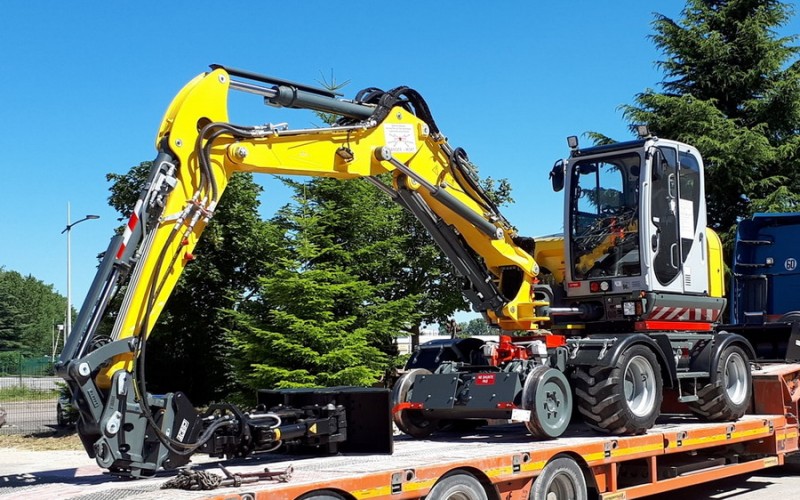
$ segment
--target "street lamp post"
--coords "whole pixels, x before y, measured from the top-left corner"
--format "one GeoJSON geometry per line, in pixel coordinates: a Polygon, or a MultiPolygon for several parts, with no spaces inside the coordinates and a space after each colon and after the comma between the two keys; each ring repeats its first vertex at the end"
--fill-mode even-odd
{"type": "Polygon", "coordinates": [[[70,205],[68,202],[67,209],[67,224],[64,230],[62,230],[61,234],[67,233],[67,307],[65,327],[64,331],[65,339],[68,338],[71,332],[71,326],[72,322],[71,313],[71,249],[70,236],[72,227],[84,221],[88,220],[99,219],[99,215],[87,215],[83,218],[74,222],[70,222],[70,205]]]}

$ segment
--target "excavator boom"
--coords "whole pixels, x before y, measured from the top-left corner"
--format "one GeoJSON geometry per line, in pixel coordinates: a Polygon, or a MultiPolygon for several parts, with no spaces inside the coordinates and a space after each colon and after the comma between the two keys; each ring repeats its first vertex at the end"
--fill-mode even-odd
{"type": "MultiPolygon", "coordinates": [[[[414,214],[468,283],[463,292],[491,323],[508,330],[532,330],[548,318],[541,310],[549,304],[536,293],[538,267],[525,238],[520,238],[480,187],[464,150],[451,147],[438,129],[423,98],[405,86],[386,92],[368,88],[354,100],[342,100],[330,91],[220,66],[212,66],[212,70],[194,78],[178,93],[166,111],[156,138],[157,155],[150,175],[123,233],[112,240],[60,359],[58,371],[68,382],[81,413],[81,435],[88,451],[96,456],[99,463],[119,472],[140,476],[161,466],[173,466],[195,451],[206,451],[216,435],[238,425],[240,437],[245,434],[242,413],[232,407],[219,408],[199,420],[187,417],[193,411],[180,393],[155,399],[145,391],[143,359],[149,334],[186,266],[194,259],[194,248],[214,213],[231,176],[237,172],[331,177],[341,179],[366,179],[414,214]],[[333,126],[292,130],[287,124],[244,126],[228,121],[228,95],[234,90],[262,96],[266,104],[279,107],[307,109],[342,117],[333,126]],[[113,296],[124,287],[125,291],[109,343],[98,347],[96,332],[113,296]],[[147,454],[144,447],[131,459],[130,442],[145,439],[147,428],[161,429],[148,437],[158,451],[147,454]]],[[[336,418],[329,415],[302,415],[295,418],[336,418]]],[[[265,420],[272,423],[285,419],[270,417],[265,420]]]]}

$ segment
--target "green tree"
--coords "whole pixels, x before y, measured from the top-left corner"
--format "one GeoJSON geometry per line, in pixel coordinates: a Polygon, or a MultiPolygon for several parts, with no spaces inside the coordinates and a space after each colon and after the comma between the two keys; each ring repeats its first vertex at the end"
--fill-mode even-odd
{"type": "Polygon", "coordinates": [[[461,328],[458,336],[462,337],[483,336],[488,335],[497,335],[499,331],[491,329],[486,321],[482,318],[475,318],[471,320],[460,324],[461,328]]]}
{"type": "Polygon", "coordinates": [[[238,311],[231,311],[232,324],[229,335],[237,349],[235,357],[237,372],[247,386],[254,388],[348,385],[370,385],[376,382],[388,367],[388,356],[376,346],[375,339],[390,338],[398,331],[405,315],[412,311],[412,301],[387,301],[382,299],[377,286],[357,278],[347,267],[326,259],[326,255],[340,250],[334,235],[326,232],[325,221],[317,207],[301,196],[296,198],[296,205],[284,207],[275,218],[276,226],[283,229],[280,245],[284,253],[273,261],[274,267],[271,274],[262,278],[258,292],[251,301],[242,304],[238,311]]]}
{"type": "Polygon", "coordinates": [[[789,45],[796,37],[778,37],[775,31],[785,24],[793,12],[791,6],[775,0],[688,0],[681,19],[677,21],[662,15],[656,15],[652,39],[666,57],[658,63],[665,75],[660,92],[650,89],[636,96],[634,105],[623,106],[624,115],[631,124],[648,124],[654,134],[694,144],[703,154],[706,166],[706,184],[710,225],[723,234],[723,239],[728,242],[738,218],[759,211],[786,211],[800,209],[800,178],[797,174],[800,158],[800,65],[797,60],[798,48],[789,45]]]}
{"type": "Polygon", "coordinates": [[[0,351],[17,351],[24,348],[24,343],[22,337],[22,330],[25,320],[24,316],[18,306],[18,302],[11,288],[8,284],[7,272],[0,269],[0,351]]]}
{"type": "MultiPolygon", "coordinates": [[[[147,359],[148,389],[154,392],[181,390],[197,405],[222,398],[235,387],[228,343],[226,336],[223,310],[233,309],[254,292],[258,285],[258,279],[269,269],[262,263],[268,260],[269,227],[258,215],[260,187],[254,183],[251,174],[237,174],[232,176],[213,219],[209,224],[195,250],[198,257],[184,272],[148,340],[147,359]]],[[[108,174],[107,179],[113,182],[109,203],[127,220],[151,167],[150,161],[131,168],[126,174],[108,174]]]]}
{"type": "Polygon", "coordinates": [[[52,346],[55,324],[63,321],[66,308],[66,299],[54,291],[53,285],[48,285],[30,275],[24,276],[15,271],[6,271],[0,267],[0,350],[14,350],[32,356],[52,355],[52,346]]]}
{"type": "MultiPolygon", "coordinates": [[[[347,266],[360,278],[376,286],[383,300],[411,299],[416,303],[415,313],[406,318],[404,334],[411,335],[412,345],[417,345],[422,324],[443,323],[457,311],[468,310],[470,306],[461,293],[463,281],[429,234],[413,215],[394,202],[373,185],[362,181],[339,181],[331,179],[314,179],[304,184],[294,184],[297,195],[308,197],[321,212],[320,223],[336,245],[322,258],[347,266]]],[[[511,189],[507,180],[483,180],[483,187],[497,203],[511,203],[511,189]]]]}

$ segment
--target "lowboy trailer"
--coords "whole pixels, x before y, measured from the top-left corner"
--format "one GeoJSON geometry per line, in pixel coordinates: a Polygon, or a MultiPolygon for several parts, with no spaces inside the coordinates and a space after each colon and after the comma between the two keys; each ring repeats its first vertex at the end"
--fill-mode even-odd
{"type": "MultiPolygon", "coordinates": [[[[582,425],[571,427],[562,437],[547,441],[531,441],[523,425],[486,426],[471,434],[443,434],[431,440],[396,439],[394,454],[324,457],[292,461],[286,457],[270,456],[270,463],[259,463],[259,469],[282,470],[293,465],[293,475],[290,481],[221,491],[204,497],[220,500],[245,499],[270,500],[340,500],[344,499],[397,500],[427,499],[491,500],[593,498],[608,500],[632,499],[782,465],[787,455],[798,451],[798,401],[800,397],[800,364],[768,364],[753,369],[754,405],[750,414],[735,422],[706,423],[685,414],[667,414],[650,430],[639,436],[599,436],[582,425]]],[[[249,473],[257,467],[246,467],[249,473]]]]}

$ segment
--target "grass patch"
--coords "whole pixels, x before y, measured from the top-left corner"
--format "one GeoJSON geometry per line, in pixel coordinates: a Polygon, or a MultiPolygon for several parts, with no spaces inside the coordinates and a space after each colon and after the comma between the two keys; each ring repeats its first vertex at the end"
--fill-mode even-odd
{"type": "Polygon", "coordinates": [[[60,391],[54,390],[40,390],[34,389],[24,386],[13,386],[13,387],[0,388],[0,402],[33,401],[54,399],[58,397],[60,391]]]}
{"type": "Polygon", "coordinates": [[[79,450],[84,449],[82,444],[74,429],[46,433],[42,433],[23,435],[4,435],[0,434],[0,449],[13,449],[31,451],[79,450]]]}

